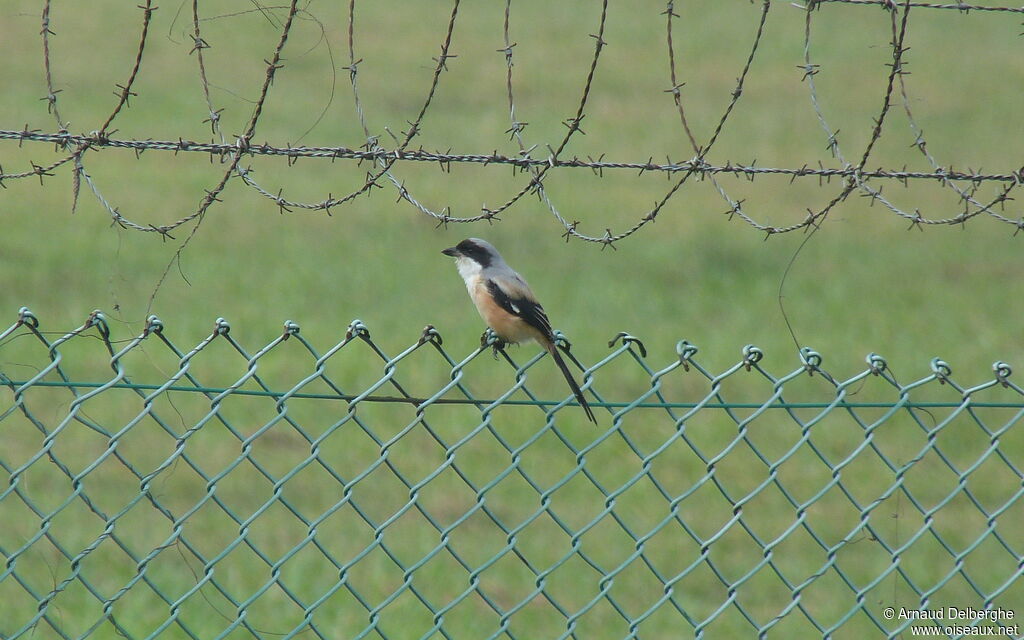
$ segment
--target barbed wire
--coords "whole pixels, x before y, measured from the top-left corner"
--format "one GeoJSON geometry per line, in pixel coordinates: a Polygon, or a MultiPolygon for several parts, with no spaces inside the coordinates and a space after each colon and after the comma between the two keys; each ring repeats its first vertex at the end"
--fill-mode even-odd
{"type": "Polygon", "coordinates": [[[128,229],[167,236],[184,225],[193,225],[179,252],[198,229],[206,211],[218,201],[230,179],[236,178],[283,211],[297,209],[328,212],[389,183],[401,200],[441,224],[496,220],[530,194],[535,194],[564,230],[564,236],[609,245],[632,235],[654,220],[690,179],[707,179],[728,206],[724,213],[770,235],[817,227],[837,205],[856,192],[915,225],[958,225],[981,215],[1023,229],[1024,215],[1008,215],[1004,208],[1024,179],[1024,167],[1000,171],[960,170],[939,161],[928,149],[923,130],[916,122],[906,81],[907,39],[911,10],[955,10],[964,15],[974,11],[1014,14],[1024,13],[1021,7],[883,0],[812,0],[791,5],[805,12],[802,73],[815,114],[836,164],[828,167],[820,160],[797,167],[762,166],[755,163],[712,162],[709,158],[744,93],[744,86],[761,49],[772,2],[763,0],[744,64],[727,102],[706,142],[701,146],[687,117],[679,54],[674,39],[679,17],[673,0],[668,0],[663,11],[670,95],[693,156],[683,160],[610,160],[569,154],[572,141],[582,131],[605,47],[609,16],[607,0],[598,4],[593,48],[573,115],[563,121],[566,131],[555,145],[529,142],[518,103],[513,76],[515,40],[512,25],[513,2],[506,0],[502,13],[502,44],[496,51],[505,58],[505,97],[510,127],[505,131],[518,149],[517,153],[440,151],[413,147],[453,58],[452,46],[462,4],[453,1],[428,88],[415,116],[388,148],[374,132],[358,80],[361,60],[356,49],[356,0],[347,3],[347,66],[354,106],[365,140],[361,147],[256,143],[254,138],[276,75],[284,68],[282,55],[296,17],[310,18],[326,33],[320,19],[295,0],[284,6],[258,6],[250,11],[281,14],[278,40],[272,55],[266,59],[264,80],[242,134],[229,136],[221,129],[222,108],[212,98],[200,1],[191,1],[191,46],[213,140],[144,140],[117,138],[111,127],[137,94],[137,80],[145,71],[144,61],[156,8],[150,0],[143,3],[136,54],[124,81],[116,85],[116,102],[96,131],[73,134],[62,115],[53,70],[51,0],[44,0],[41,17],[43,68],[47,93],[43,99],[57,126],[55,132],[26,127],[0,129],[0,141],[53,144],[65,156],[15,172],[0,168],[0,182],[36,177],[42,181],[70,163],[73,187],[72,210],[77,206],[82,180],[115,223],[128,229]],[[848,161],[822,106],[815,77],[821,70],[812,45],[812,15],[830,4],[882,7],[891,17],[891,56],[879,109],[857,162],[848,161]],[[166,224],[146,224],[111,202],[88,168],[97,149],[207,154],[225,169],[201,198],[195,209],[166,224]],[[561,213],[545,184],[552,171],[584,168],[603,178],[606,170],[666,174],[672,185],[630,226],[594,236],[579,229],[584,222],[561,213]],[[495,208],[482,205],[478,214],[457,217],[448,206],[435,209],[414,194],[397,170],[406,163],[436,163],[445,171],[455,164],[510,166],[526,176],[495,208]],[[283,188],[268,188],[242,160],[259,156],[284,158],[290,165],[299,158],[373,163],[374,168],[347,194],[305,201],[284,197],[283,188]],[[809,208],[804,219],[785,226],[760,222],[768,216],[751,213],[744,199],[731,196],[717,176],[753,178],[764,176],[817,179],[823,188],[836,178],[840,186],[821,208],[809,208]],[[906,115],[915,146],[932,170],[867,166],[884,132],[888,113],[897,104],[906,115]],[[954,194],[958,203],[956,213],[936,215],[904,210],[884,195],[880,181],[934,181],[954,194]],[[979,188],[986,183],[996,185],[995,195],[980,197],[979,188]]]}

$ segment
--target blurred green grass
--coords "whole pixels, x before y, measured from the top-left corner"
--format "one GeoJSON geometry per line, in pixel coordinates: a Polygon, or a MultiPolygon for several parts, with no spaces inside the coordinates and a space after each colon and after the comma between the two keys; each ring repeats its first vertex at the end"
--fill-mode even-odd
{"type": "MultiPolygon", "coordinates": [[[[708,183],[690,182],[646,230],[611,249],[560,239],[561,228],[536,200],[524,200],[492,225],[438,227],[385,189],[325,214],[283,211],[233,179],[159,289],[156,284],[189,230],[183,226],[172,240],[119,229],[84,188],[72,216],[70,173],[4,183],[0,311],[30,306],[48,331],[66,332],[100,307],[120,338],[139,333],[148,312],[157,313],[180,348],[198,342],[225,316],[237,340],[253,351],[279,333],[281,321],[292,318],[321,353],[339,340],[353,317],[365,321],[375,341],[392,355],[413,342],[428,322],[439,329],[451,354],[469,353],[483,329],[442,249],[469,235],[491,239],[531,283],[584,364],[603,358],[609,338],[624,330],[644,340],[652,363],[670,363],[680,338],[700,345],[700,362],[717,372],[738,361],[744,343],[762,347],[769,371],[789,371],[798,364],[779,301],[784,272],[806,237],[797,233],[768,237],[721,213],[727,206],[708,183]]],[[[823,353],[825,368],[841,378],[863,370],[866,353],[882,353],[903,381],[928,376],[930,358],[940,355],[964,384],[990,379],[992,361],[1020,362],[1019,240],[1010,227],[979,216],[963,227],[915,228],[864,198],[850,197],[799,252],[782,290],[786,314],[799,341],[823,353]]],[[[1000,14],[913,10],[909,21],[908,86],[914,112],[936,156],[947,165],[1008,171],[1019,166],[1020,106],[1019,22],[1000,14]]],[[[670,97],[662,5],[614,7],[583,130],[566,153],[631,161],[692,156],[670,97]]],[[[709,161],[756,162],[763,166],[832,165],[801,77],[804,13],[775,1],[748,84],[709,161]]],[[[348,88],[345,7],[318,7],[296,26],[255,136],[259,142],[361,146],[362,135],[348,88]]],[[[516,106],[528,143],[556,144],[573,114],[593,49],[598,13],[591,2],[513,4],[516,106]]],[[[414,145],[472,153],[517,152],[507,134],[501,5],[464,5],[453,39],[454,58],[414,145]]],[[[403,131],[422,103],[450,7],[436,3],[359,3],[355,30],[361,94],[373,134],[403,131]]],[[[821,102],[848,158],[858,158],[879,108],[891,51],[888,13],[869,7],[827,5],[812,15],[821,102]]],[[[102,123],[133,61],[141,10],[108,2],[53,9],[53,66],[61,112],[72,132],[90,132],[102,123]]],[[[115,121],[116,137],[207,140],[210,135],[190,38],[189,7],[168,5],[157,11],[132,105],[115,121]]],[[[733,91],[760,12],[757,5],[704,2],[680,7],[675,37],[688,114],[699,141],[706,140],[733,91]]],[[[223,169],[199,154],[134,153],[105,149],[86,156],[87,169],[121,213],[141,223],[165,224],[191,213],[223,169]]],[[[224,132],[237,135],[247,120],[279,27],[262,13],[227,2],[201,5],[213,19],[203,24],[214,104],[224,107],[224,132]]],[[[564,170],[548,173],[547,190],[563,214],[593,236],[630,226],[669,188],[662,175],[564,170]]],[[[8,54],[0,116],[4,128],[55,128],[45,108],[38,5],[22,2],[5,5],[0,37],[8,54]]],[[[499,166],[402,166],[397,171],[416,198],[465,216],[510,198],[527,178],[499,166]]],[[[723,186],[764,224],[792,224],[833,197],[840,185],[762,177],[753,182],[722,177],[723,186]]],[[[296,200],[314,202],[358,188],[369,165],[253,158],[256,179],[296,200]]],[[[900,107],[895,105],[869,167],[926,169],[900,107]]],[[[962,206],[936,183],[886,184],[886,196],[929,217],[955,216],[962,206]]],[[[506,557],[481,577],[507,608],[529,595],[534,578],[506,557]]],[[[576,463],[549,436],[529,449],[530,472],[554,483],[576,463]]],[[[547,637],[565,631],[565,619],[539,600],[511,620],[517,635],[547,637]]],[[[493,524],[475,516],[457,529],[478,566],[505,543],[493,524]]],[[[283,554],[304,534],[276,507],[258,522],[261,546],[283,554]]],[[[556,573],[548,589],[575,611],[593,596],[590,569],[556,573]]],[[[367,614],[343,590],[316,614],[341,633],[364,628],[367,614]]],[[[830,575],[807,590],[808,608],[836,621],[850,592],[830,575]]],[[[675,535],[654,537],[647,552],[673,575],[700,551],[675,535]]],[[[318,556],[303,553],[288,569],[312,598],[337,581],[318,556]]],[[[564,551],[569,538],[546,522],[519,540],[546,567],[564,551]]],[[[360,503],[378,506],[381,519],[400,507],[403,488],[383,477],[357,485],[360,503]]],[[[471,599],[451,611],[445,624],[469,637],[493,633],[484,604],[471,599]]],[[[456,519],[475,503],[460,480],[445,476],[429,509],[456,519]]],[[[749,521],[776,533],[793,522],[794,512],[767,494],[747,508],[749,521]]],[[[444,603],[459,593],[444,577],[458,570],[441,554],[413,582],[444,603]]],[[[255,626],[286,628],[302,617],[279,593],[251,609],[255,626]]],[[[390,562],[377,557],[363,565],[380,574],[354,577],[378,603],[403,581],[390,562]]],[[[411,516],[399,520],[392,535],[415,562],[437,539],[411,516]]],[[[411,440],[392,454],[418,478],[444,461],[432,445],[411,440]]],[[[217,569],[224,583],[259,584],[268,570],[241,550],[217,569]]],[[[44,146],[3,142],[0,163],[9,172],[59,156],[44,146]]],[[[580,479],[561,494],[561,511],[585,522],[602,499],[580,479]]],[[[212,554],[234,536],[232,523],[209,508],[190,538],[207,540],[212,554]]],[[[790,601],[767,577],[742,593],[767,620],[790,601]]],[[[626,634],[619,616],[604,602],[579,627],[581,637],[609,637],[626,634]]],[[[857,522],[848,500],[834,495],[820,504],[822,526],[840,536],[857,522]]],[[[709,536],[731,515],[709,495],[682,516],[709,536]]],[[[217,428],[200,445],[214,470],[237,458],[239,442],[217,428]]],[[[630,543],[619,530],[598,528],[585,539],[610,567],[630,543]]],[[[459,462],[485,482],[504,451],[484,439],[459,462]]],[[[353,474],[378,458],[374,443],[338,445],[330,458],[353,474]]],[[[244,370],[241,357],[218,351],[204,366],[204,380],[229,384],[244,370]]],[[[69,629],[85,624],[91,596],[75,583],[58,601],[69,629]]],[[[709,616],[729,596],[710,573],[703,593],[681,596],[698,616],[709,616]]],[[[224,408],[247,434],[276,415],[268,401],[224,408]]],[[[764,480],[764,468],[739,455],[719,472],[746,490],[764,480]]],[[[513,482],[499,501],[517,523],[537,504],[534,490],[513,482]]],[[[680,493],[690,486],[693,456],[680,451],[657,475],[680,493]]],[[[384,612],[412,628],[430,628],[429,615],[406,593],[384,612]]],[[[762,551],[732,532],[721,540],[732,569],[754,564],[762,551]]],[[[286,431],[263,458],[289,468],[309,447],[286,431]]],[[[183,592],[197,581],[185,563],[160,555],[169,592],[183,592]]],[[[202,482],[178,468],[162,490],[169,500],[193,500],[202,482]]],[[[90,514],[69,510],[61,531],[82,527],[67,546],[79,549],[98,534],[90,514]]],[[[867,577],[891,561],[863,543],[842,550],[867,577]]],[[[631,398],[643,390],[646,378],[623,369],[621,381],[608,372],[594,383],[631,398]]],[[[346,361],[336,375],[357,389],[380,375],[363,360],[346,361]]],[[[615,580],[624,597],[663,588],[640,569],[615,580]]],[[[796,533],[778,551],[798,574],[820,567],[817,557],[801,557],[796,533]]],[[[664,498],[642,493],[619,507],[637,518],[664,511],[664,498]]],[[[381,407],[368,421],[390,434],[412,419],[410,412],[381,407]]],[[[244,511],[257,479],[239,475],[221,489],[244,511]]],[[[952,489],[926,458],[913,472],[940,497],[952,489]]],[[[41,445],[20,422],[10,459],[28,459],[41,445]]],[[[314,432],[337,420],[316,403],[296,411],[314,432]]],[[[284,356],[268,367],[286,387],[307,374],[284,356]]],[[[67,563],[51,557],[30,575],[42,592],[67,563]]],[[[682,620],[662,608],[646,624],[657,637],[678,629],[682,620]]],[[[708,634],[744,633],[750,625],[730,608],[708,634]]],[[[480,362],[473,378],[484,390],[500,392],[507,379],[480,362]]],[[[183,426],[206,412],[198,398],[174,397],[183,426]]],[[[366,546],[342,524],[334,524],[340,557],[366,546]]],[[[12,606],[9,619],[22,620],[35,606],[8,580],[12,606]]],[[[402,381],[426,388],[445,373],[433,362],[402,381]]],[[[89,405],[115,424],[137,413],[126,394],[125,407],[89,405]]],[[[28,362],[19,339],[0,354],[4,372],[28,362]]],[[[1006,551],[984,545],[969,558],[980,567],[1001,563],[1006,551]]],[[[46,395],[34,401],[57,421],[70,400],[46,395]]],[[[302,491],[295,501],[314,513],[337,500],[302,491]]],[[[152,377],[177,368],[173,360],[147,350],[152,377]]],[[[776,628],[794,635],[813,631],[804,618],[792,615],[776,628]]],[[[914,455],[921,438],[912,433],[891,444],[900,456],[914,455]]],[[[940,553],[923,542],[912,570],[925,571],[940,553]]],[[[457,432],[473,415],[453,410],[437,420],[457,432]]],[[[688,429],[712,435],[730,423],[700,418],[688,429]]],[[[971,523],[979,511],[968,503],[941,513],[971,523]]],[[[212,604],[192,598],[182,616],[200,620],[212,604]]],[[[133,574],[108,575],[91,566],[86,574],[118,587],[133,574]]],[[[971,588],[954,580],[948,602],[966,605],[971,588]]],[[[973,451],[974,432],[958,433],[948,447],[973,451]]],[[[612,472],[624,449],[610,445],[600,469],[612,472]]],[[[872,629],[862,616],[841,629],[854,638],[872,629]]],[[[95,366],[81,373],[103,376],[102,348],[91,345],[95,366]]],[[[795,464],[793,487],[808,472],[820,488],[828,479],[795,464]]],[[[167,436],[150,455],[171,455],[173,440],[167,436]]],[[[636,412],[625,423],[642,434],[646,420],[636,412]]],[[[151,611],[141,589],[131,612],[151,611]]],[[[768,389],[731,391],[763,401],[768,389]]],[[[553,380],[553,372],[537,371],[538,389],[553,380]]],[[[853,437],[838,425],[821,438],[853,437]]],[[[138,535],[156,546],[166,530],[138,535]]],[[[912,522],[916,512],[902,505],[898,516],[912,522]]],[[[1020,505],[1003,517],[1020,524],[1020,505]]],[[[32,484],[45,497],[44,476],[32,484]]],[[[579,426],[579,443],[593,437],[579,426]]]]}

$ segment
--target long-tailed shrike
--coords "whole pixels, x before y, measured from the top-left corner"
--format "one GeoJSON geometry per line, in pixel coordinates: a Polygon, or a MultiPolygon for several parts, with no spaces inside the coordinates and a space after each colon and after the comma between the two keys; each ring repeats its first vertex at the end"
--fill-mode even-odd
{"type": "Polygon", "coordinates": [[[454,257],[459,274],[463,277],[471,298],[481,316],[498,337],[504,342],[517,343],[534,340],[550,354],[564,376],[575,397],[586,413],[589,419],[596,424],[594,414],[555,345],[553,331],[545,312],[524,279],[507,264],[495,248],[489,243],[481,239],[469,238],[452,247],[441,251],[445,255],[454,257]]]}

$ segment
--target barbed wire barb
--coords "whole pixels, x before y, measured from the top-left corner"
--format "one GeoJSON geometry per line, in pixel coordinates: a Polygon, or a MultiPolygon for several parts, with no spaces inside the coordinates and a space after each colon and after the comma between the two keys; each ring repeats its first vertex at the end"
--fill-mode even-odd
{"type": "MultiPolygon", "coordinates": [[[[195,64],[205,112],[201,121],[211,127],[209,143],[183,136],[166,140],[119,137],[115,125],[127,109],[145,109],[139,79],[154,72],[146,66],[157,7],[152,0],[141,0],[133,55],[123,77],[114,83],[114,101],[93,131],[73,133],[65,117],[67,104],[54,62],[57,33],[51,0],[44,0],[39,18],[44,95],[40,99],[56,126],[51,132],[29,125],[0,128],[0,140],[25,144],[52,144],[59,157],[27,161],[27,168],[0,170],[0,185],[33,176],[42,183],[66,165],[72,176],[71,212],[78,211],[82,181],[115,224],[126,229],[165,236],[182,226],[198,224],[233,176],[281,212],[320,211],[327,214],[380,186],[394,188],[398,199],[441,224],[494,222],[532,193],[561,227],[561,235],[602,245],[627,238],[654,221],[689,181],[707,181],[727,205],[729,218],[771,235],[816,228],[854,190],[913,226],[960,225],[981,217],[1019,228],[1020,212],[1007,207],[1024,176],[1024,167],[998,170],[958,169],[938,159],[912,109],[907,40],[910,10],[954,13],[964,17],[979,12],[1012,16],[1024,13],[1021,7],[907,0],[820,0],[791,4],[804,13],[803,58],[795,64],[825,138],[825,149],[835,162],[814,159],[791,167],[713,160],[719,141],[728,128],[758,56],[772,6],[770,0],[754,3],[757,15],[747,54],[719,116],[702,145],[688,115],[679,34],[687,25],[673,0],[660,7],[668,69],[667,90],[689,151],[689,160],[656,162],[650,152],[638,159],[613,159],[605,152],[571,154],[569,147],[578,136],[594,135],[598,125],[591,111],[592,95],[599,89],[611,19],[607,1],[601,2],[586,36],[592,43],[573,112],[561,120],[565,130],[550,141],[527,139],[528,117],[521,112],[513,70],[518,44],[513,36],[513,4],[506,0],[500,11],[501,41],[495,51],[504,58],[503,96],[509,124],[500,131],[513,143],[514,153],[464,151],[450,145],[434,150],[412,143],[422,135],[445,74],[456,75],[472,61],[459,57],[453,46],[462,6],[453,0],[431,60],[430,82],[415,110],[398,129],[391,122],[373,130],[358,78],[363,58],[356,54],[356,0],[347,5],[347,71],[363,142],[357,147],[299,144],[327,111],[291,143],[255,142],[254,135],[276,75],[291,73],[281,54],[282,38],[274,54],[265,58],[263,84],[252,104],[252,113],[238,133],[228,135],[221,126],[226,107],[216,104],[211,93],[208,52],[215,46],[204,29],[204,21],[258,12],[279,30],[301,19],[317,24],[334,72],[334,57],[326,24],[304,4],[259,6],[236,13],[203,17],[199,0],[187,2],[192,21],[182,44],[195,64]],[[892,37],[881,105],[867,128],[867,143],[852,160],[845,156],[839,133],[826,119],[818,81],[821,73],[834,73],[812,55],[812,16],[831,5],[883,9],[888,15],[892,37]],[[128,150],[138,158],[146,151],[177,154],[204,153],[228,175],[211,180],[214,198],[199,197],[197,208],[164,223],[144,222],[134,213],[109,201],[91,168],[98,149],[128,150]],[[551,192],[550,175],[585,168],[602,180],[617,171],[664,174],[670,185],[652,205],[636,213],[635,222],[590,235],[584,231],[588,219],[562,213],[551,192]],[[522,173],[525,181],[475,215],[455,216],[452,204],[431,205],[412,193],[416,185],[399,174],[404,163],[436,163],[447,176],[456,165],[509,166],[515,176],[522,173]],[[243,156],[282,159],[291,167],[300,159],[347,161],[357,169],[364,160],[373,166],[356,184],[307,201],[284,196],[284,185],[266,186],[257,181],[255,169],[238,164],[243,156]],[[810,177],[824,189],[834,176],[842,182],[812,214],[789,223],[768,223],[773,214],[754,213],[755,201],[731,195],[724,178],[754,179],[763,176],[788,177],[791,184],[810,177]],[[890,111],[899,105],[910,127],[910,146],[917,149],[927,168],[891,167],[881,160],[873,170],[867,167],[882,139],[893,136],[890,111]],[[880,183],[896,181],[906,185],[934,181],[956,199],[954,212],[908,211],[880,183]],[[382,144],[380,129],[392,139],[388,147],[382,144]]],[[[842,140],[857,139],[847,130],[842,140]]]]}

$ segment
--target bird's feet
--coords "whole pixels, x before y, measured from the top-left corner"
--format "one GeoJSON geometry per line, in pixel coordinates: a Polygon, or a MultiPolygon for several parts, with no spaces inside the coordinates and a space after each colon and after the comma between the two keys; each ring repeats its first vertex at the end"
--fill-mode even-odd
{"type": "Polygon", "coordinates": [[[503,352],[508,343],[503,339],[498,336],[489,328],[482,334],[480,342],[481,349],[491,345],[493,356],[497,361],[500,352],[503,352]]]}
{"type": "Polygon", "coordinates": [[[495,360],[499,360],[499,353],[503,353],[505,348],[508,344],[504,339],[499,338],[492,344],[492,353],[495,360]]]}

